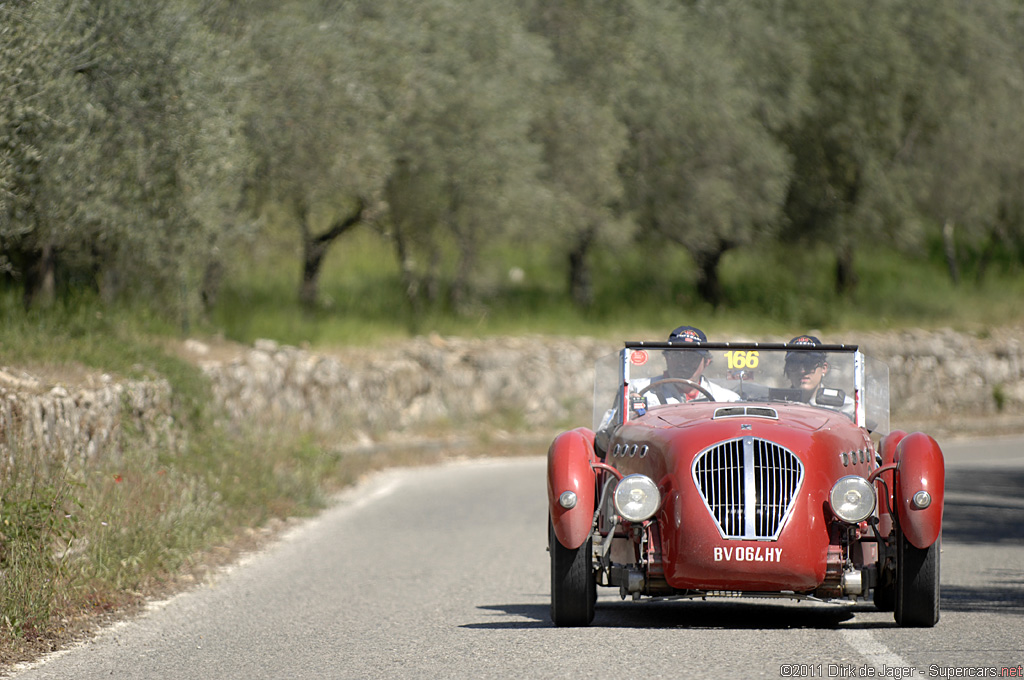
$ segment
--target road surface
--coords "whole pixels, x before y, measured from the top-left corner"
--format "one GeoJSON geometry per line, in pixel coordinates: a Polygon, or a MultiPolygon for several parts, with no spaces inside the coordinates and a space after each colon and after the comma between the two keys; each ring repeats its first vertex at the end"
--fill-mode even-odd
{"type": "Polygon", "coordinates": [[[106,630],[93,640],[14,674],[20,680],[61,679],[290,678],[618,678],[939,677],[1019,677],[1024,659],[1024,438],[946,443],[947,490],[941,575],[943,615],[935,629],[895,628],[891,613],[878,613],[870,604],[836,605],[745,600],[623,603],[613,591],[602,592],[591,628],[557,629],[550,625],[544,463],[542,457],[457,463],[435,468],[388,471],[345,493],[331,510],[287,534],[270,548],[246,558],[211,583],[153,606],[145,615],[106,630]]]}

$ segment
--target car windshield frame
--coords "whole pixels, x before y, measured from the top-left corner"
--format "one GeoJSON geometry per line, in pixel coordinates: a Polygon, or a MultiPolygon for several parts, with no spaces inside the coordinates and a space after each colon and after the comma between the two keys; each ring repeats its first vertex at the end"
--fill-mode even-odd
{"type": "MultiPolygon", "coordinates": [[[[630,341],[617,353],[600,358],[595,364],[594,427],[596,431],[615,427],[635,418],[642,413],[663,406],[658,400],[647,397],[641,402],[638,395],[653,382],[668,377],[679,377],[667,367],[669,361],[678,362],[686,356],[691,363],[697,354],[710,359],[702,378],[714,384],[716,392],[724,388],[729,400],[758,404],[801,403],[814,407],[845,413],[854,423],[874,433],[885,434],[889,432],[889,385],[887,365],[861,352],[857,345],[839,344],[809,346],[780,343],[741,342],[662,342],[630,341]],[[828,365],[822,384],[829,392],[817,392],[811,400],[798,388],[793,388],[786,376],[787,361],[821,362],[822,356],[828,365]]],[[[691,395],[677,400],[665,399],[670,403],[707,403],[707,397],[674,380],[691,395]]]]}

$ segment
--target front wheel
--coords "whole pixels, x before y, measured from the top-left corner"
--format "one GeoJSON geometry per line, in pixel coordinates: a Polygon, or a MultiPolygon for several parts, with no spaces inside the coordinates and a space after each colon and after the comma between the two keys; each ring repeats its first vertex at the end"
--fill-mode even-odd
{"type": "Polygon", "coordinates": [[[551,565],[551,620],[557,627],[588,626],[594,618],[594,607],[596,599],[596,581],[592,563],[592,538],[588,537],[582,546],[576,549],[565,548],[559,541],[549,519],[549,545],[551,565]]]}
{"type": "Polygon", "coordinates": [[[932,627],[938,622],[940,615],[940,585],[939,580],[940,542],[938,538],[929,548],[921,549],[916,547],[908,541],[901,531],[896,530],[897,549],[895,619],[897,624],[904,627],[932,627]]]}

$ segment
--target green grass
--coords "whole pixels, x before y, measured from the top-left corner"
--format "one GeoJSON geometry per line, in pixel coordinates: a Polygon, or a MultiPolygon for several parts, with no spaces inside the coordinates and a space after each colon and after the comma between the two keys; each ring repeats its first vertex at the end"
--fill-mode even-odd
{"type": "Polygon", "coordinates": [[[119,377],[168,379],[172,387],[171,416],[182,433],[174,440],[155,440],[126,426],[121,441],[84,465],[51,446],[30,447],[16,437],[19,421],[0,428],[0,618],[0,665],[26,658],[73,633],[73,623],[129,606],[202,564],[213,545],[230,545],[245,528],[263,525],[271,519],[307,515],[322,507],[331,490],[348,483],[363,470],[297,430],[269,433],[227,431],[219,423],[208,385],[199,370],[167,350],[167,340],[176,336],[177,328],[162,324],[139,309],[105,307],[83,294],[74,303],[25,314],[16,296],[0,296],[0,349],[3,365],[55,380],[64,375],[69,385],[89,373],[106,372],[119,377]]]}
{"type": "Polygon", "coordinates": [[[323,305],[311,314],[297,309],[298,256],[284,240],[261,254],[256,264],[234,270],[210,319],[213,331],[246,343],[264,337],[295,345],[365,345],[422,334],[485,336],[531,333],[568,336],[581,335],[619,339],[658,337],[682,322],[697,325],[714,334],[789,334],[813,328],[828,332],[951,325],[968,330],[1020,320],[1019,301],[1024,295],[1024,277],[1019,264],[1005,263],[979,282],[972,278],[955,287],[941,261],[914,258],[887,248],[858,253],[855,263],[859,282],[851,297],[834,292],[834,257],[828,249],[773,245],[729,251],[723,259],[720,273],[725,303],[716,309],[698,298],[691,259],[679,247],[635,248],[613,253],[596,253],[592,259],[596,304],[588,310],[576,309],[567,298],[563,258],[534,246],[497,247],[488,253],[488,268],[480,274],[478,299],[457,315],[442,305],[414,316],[402,290],[398,269],[389,242],[367,229],[342,238],[331,251],[324,266],[321,287],[323,305]],[[508,274],[514,267],[522,270],[522,281],[514,282],[508,274]]]}
{"type": "Polygon", "coordinates": [[[308,515],[325,506],[328,495],[381,461],[353,461],[291,430],[267,433],[232,433],[218,426],[205,409],[195,409],[180,400],[173,406],[175,420],[184,427],[186,439],[154,441],[151,435],[127,431],[118,447],[100,452],[96,459],[82,466],[52,448],[28,449],[6,431],[5,455],[0,466],[0,613],[0,665],[27,658],[74,633],[72,623],[128,607],[175,584],[179,576],[202,568],[214,546],[233,546],[249,527],[264,526],[269,520],[308,515]]]}

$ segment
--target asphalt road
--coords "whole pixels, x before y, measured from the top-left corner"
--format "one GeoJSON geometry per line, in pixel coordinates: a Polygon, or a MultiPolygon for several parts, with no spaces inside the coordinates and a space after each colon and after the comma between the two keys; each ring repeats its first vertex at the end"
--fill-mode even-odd
{"type": "Polygon", "coordinates": [[[538,458],[462,463],[436,468],[387,472],[346,493],[331,511],[289,533],[271,548],[247,558],[211,583],[154,606],[147,614],[104,631],[96,639],[15,674],[21,680],[56,678],[192,679],[317,678],[537,678],[980,677],[976,669],[1021,672],[1024,649],[1024,438],[945,444],[948,490],[941,571],[943,616],[934,629],[901,629],[868,604],[838,605],[738,600],[624,603],[613,592],[602,593],[592,628],[558,630],[549,624],[544,461],[538,458]]]}

